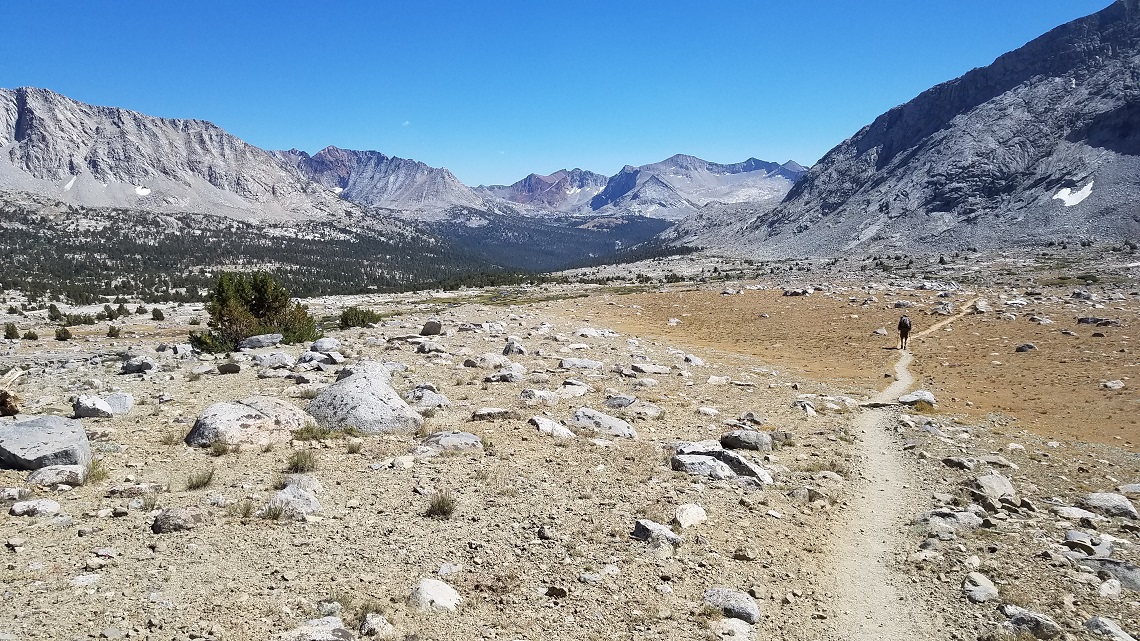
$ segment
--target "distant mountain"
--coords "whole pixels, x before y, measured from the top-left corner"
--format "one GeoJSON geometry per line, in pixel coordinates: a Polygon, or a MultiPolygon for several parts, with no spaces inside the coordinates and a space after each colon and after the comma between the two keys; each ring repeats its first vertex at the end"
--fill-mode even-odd
{"type": "Polygon", "coordinates": [[[771,256],[831,255],[843,252],[898,248],[916,252],[947,251],[966,247],[999,248],[1091,239],[1115,241],[1140,239],[1140,82],[1140,0],[1125,0],[1057,28],[984,67],[937,86],[885,114],[828,153],[796,185],[779,206],[769,211],[741,208],[745,224],[712,225],[684,233],[685,242],[771,256]]]}
{"type": "Polygon", "coordinates": [[[521,205],[526,205],[563,213],[579,212],[587,208],[590,202],[607,185],[607,176],[576,168],[571,170],[560,170],[549,175],[530,174],[525,178],[509,186],[495,185],[477,187],[478,191],[487,195],[521,205]]]}
{"type": "Polygon", "coordinates": [[[388,156],[379,152],[347,150],[329,146],[312,156],[297,150],[273,152],[275,157],[317,183],[338,193],[342,198],[364,206],[396,210],[402,217],[423,220],[432,220],[446,217],[445,211],[453,207],[487,208],[486,200],[463,184],[445,168],[434,168],[418,161],[388,156]]]}
{"type": "Polygon", "coordinates": [[[782,165],[755,159],[733,164],[717,164],[688,155],[676,155],[663,161],[638,167],[627,166],[608,179],[598,174],[577,169],[570,171],[563,170],[547,176],[533,174],[509,186],[478,187],[481,193],[515,203],[536,211],[551,211],[580,216],[645,216],[670,220],[682,219],[711,204],[749,202],[778,202],[806,169],[792,160],[782,165]]]}
{"type": "Polygon", "coordinates": [[[309,180],[296,169],[285,167],[265,151],[248,144],[206,121],[157,118],[124,109],[87,105],[43,88],[0,89],[0,189],[39,194],[77,205],[135,208],[159,212],[191,212],[223,215],[240,219],[311,219],[344,212],[347,205],[334,194],[309,180]]]}

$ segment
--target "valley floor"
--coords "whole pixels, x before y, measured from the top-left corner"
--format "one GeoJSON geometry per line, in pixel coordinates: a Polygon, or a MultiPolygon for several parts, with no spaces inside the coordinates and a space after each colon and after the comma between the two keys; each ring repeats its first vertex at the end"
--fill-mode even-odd
{"type": "MultiPolygon", "coordinates": [[[[0,638],[318,639],[302,631],[304,622],[333,614],[358,637],[355,621],[368,611],[382,612],[393,628],[390,638],[445,639],[788,639],[990,639],[1031,629],[1084,639],[1089,618],[1104,615],[1129,630],[1140,630],[1136,528],[1128,517],[1068,511],[1098,492],[1134,494],[1140,475],[1131,338],[1140,304],[1134,296],[1075,302],[1060,288],[1032,297],[996,290],[940,293],[897,286],[827,285],[809,296],[785,297],[770,282],[698,287],[680,284],[634,295],[606,288],[549,285],[502,306],[477,293],[329,298],[308,301],[319,315],[357,304],[396,315],[376,328],[332,332],[349,364],[366,359],[404,364],[391,383],[402,395],[429,382],[451,405],[428,413],[422,432],[287,441],[221,454],[180,442],[207,406],[257,395],[283,399],[299,408],[336,378],[336,367],[307,371],[305,385],[255,366],[249,357],[280,351],[297,358],[307,346],[272,347],[236,357],[242,371],[218,375],[212,360],[180,359],[156,346],[181,340],[200,308],[172,308],[165,323],[136,323],[113,342],[100,327],[73,341],[10,344],[3,362],[28,365],[16,388],[30,414],[71,414],[70,396],[123,390],[138,401],[127,415],[83,421],[107,477],[72,489],[34,488],[34,496],[59,502],[58,516],[0,516],[5,562],[0,569],[0,638]],[[710,478],[671,469],[677,444],[705,441],[744,427],[771,435],[773,450],[734,450],[773,479],[710,478]],[[315,451],[320,511],[298,520],[259,518],[255,513],[273,496],[294,451],[315,451]],[[463,598],[457,612],[422,612],[407,599],[422,578],[445,580],[463,598]],[[407,457],[428,433],[461,430],[480,436],[483,448],[407,457]],[[688,505],[700,505],[708,520],[673,528],[680,542],[631,537],[638,519],[668,524],[688,505]],[[577,427],[572,416],[583,406],[630,420],[638,438],[620,438],[577,427]],[[187,531],[156,535],[150,527],[161,509],[201,507],[207,522],[187,531]],[[523,368],[519,382],[491,382],[510,335],[528,351],[508,358],[523,368]],[[896,351],[892,331],[901,299],[916,324],[909,354],[896,351]],[[724,587],[760,613],[751,626],[707,591],[724,587]],[[961,585],[973,571],[993,582],[996,594],[976,604],[966,599],[961,585]],[[145,355],[159,366],[149,374],[120,374],[120,352],[145,355]],[[893,404],[901,393],[920,388],[935,393],[937,406],[915,409],[893,404]],[[433,495],[452,491],[457,505],[451,518],[425,517],[433,495]],[[526,420],[536,415],[574,428],[567,439],[542,434],[526,420]],[[163,487],[150,504],[127,494],[147,482],[163,487]],[[1078,315],[1120,320],[1120,326],[1077,326],[1078,315]],[[209,486],[188,490],[189,475],[213,468],[209,486]],[[1014,493],[987,493],[994,474],[1008,480],[1014,493]],[[417,337],[428,319],[442,321],[442,336],[417,337]],[[992,304],[984,314],[962,314],[976,297],[992,304]],[[479,421],[483,407],[508,411],[479,421]],[[949,301],[948,315],[929,313],[949,301]]],[[[0,469],[0,487],[26,488],[25,472],[0,469]]]]}

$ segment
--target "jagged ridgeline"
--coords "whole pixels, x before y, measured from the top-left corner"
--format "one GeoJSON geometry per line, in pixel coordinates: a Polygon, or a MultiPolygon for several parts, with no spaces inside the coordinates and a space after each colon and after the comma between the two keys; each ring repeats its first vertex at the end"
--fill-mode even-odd
{"type": "MultiPolygon", "coordinates": [[[[55,292],[79,303],[92,302],[96,296],[141,295],[150,300],[199,300],[215,282],[217,270],[270,270],[296,296],[373,291],[401,291],[423,287],[441,281],[463,282],[465,277],[479,281],[487,263],[409,225],[387,220],[379,226],[375,219],[254,224],[224,217],[198,214],[163,214],[123,208],[92,208],[53,202],[40,197],[6,194],[0,197],[0,280],[4,289],[18,288],[33,295],[55,292]]],[[[528,276],[500,273],[499,278],[528,276]]]]}

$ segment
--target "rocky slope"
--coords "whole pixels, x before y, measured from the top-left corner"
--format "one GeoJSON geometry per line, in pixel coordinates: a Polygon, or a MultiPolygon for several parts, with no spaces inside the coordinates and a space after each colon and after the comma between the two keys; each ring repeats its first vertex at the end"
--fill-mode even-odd
{"type": "Polygon", "coordinates": [[[351,207],[295,169],[284,166],[265,151],[248,144],[206,121],[158,118],[123,109],[84,104],[43,88],[0,89],[0,189],[34,193],[77,205],[142,209],[161,212],[188,212],[223,215],[241,219],[306,219],[339,214],[351,207]]]}
{"type": "Polygon", "coordinates": [[[771,212],[741,212],[748,221],[746,234],[725,242],[713,227],[695,242],[771,256],[831,255],[839,251],[897,248],[916,251],[1034,244],[1087,238],[1113,240],[1140,238],[1140,223],[1131,206],[1140,196],[1140,142],[1135,131],[1140,119],[1140,94],[1135,79],[1140,73],[1140,5],[1132,0],[1116,2],[1102,11],[1060,27],[983,67],[933,88],[885,114],[828,153],[771,212]]]}
{"type": "Polygon", "coordinates": [[[456,206],[492,210],[493,206],[460,181],[445,168],[435,168],[418,161],[388,156],[379,152],[347,150],[330,146],[311,156],[295,149],[283,152],[274,152],[274,156],[297,169],[317,183],[332,190],[345,199],[364,206],[391,210],[402,217],[420,220],[434,220],[445,218],[449,209],[456,206]]]}

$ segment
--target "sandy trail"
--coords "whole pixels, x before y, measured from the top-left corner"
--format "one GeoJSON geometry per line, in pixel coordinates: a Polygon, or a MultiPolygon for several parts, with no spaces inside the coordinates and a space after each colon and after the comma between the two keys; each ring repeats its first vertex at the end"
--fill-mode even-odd
{"type": "MultiPolygon", "coordinates": [[[[835,629],[837,637],[850,641],[894,639],[937,639],[937,628],[930,615],[915,602],[906,600],[899,583],[905,579],[894,570],[892,560],[899,554],[898,543],[903,539],[915,506],[922,500],[909,471],[901,462],[897,447],[892,441],[888,410],[865,410],[853,426],[859,439],[862,472],[845,518],[837,524],[834,534],[835,546],[829,571],[837,594],[835,629]]],[[[895,366],[896,381],[870,400],[871,404],[890,404],[912,387],[915,381],[907,366],[914,360],[910,351],[901,351],[895,366]]],[[[961,307],[963,311],[915,334],[916,338],[929,335],[965,315],[972,300],[961,307]]]]}

